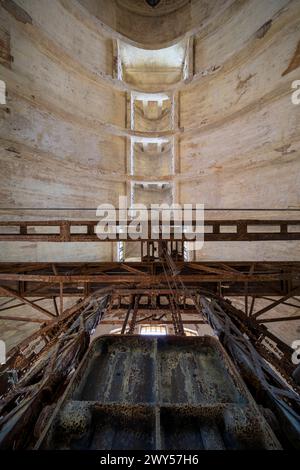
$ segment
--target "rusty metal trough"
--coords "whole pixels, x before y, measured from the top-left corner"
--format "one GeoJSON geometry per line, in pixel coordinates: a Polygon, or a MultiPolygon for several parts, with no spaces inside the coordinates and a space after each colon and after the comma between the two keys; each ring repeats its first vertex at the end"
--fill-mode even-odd
{"type": "Polygon", "coordinates": [[[280,445],[239,376],[219,341],[212,337],[199,337],[195,338],[167,336],[163,337],[129,336],[103,336],[94,341],[47,424],[36,447],[44,449],[101,449],[107,450],[120,449],[124,450],[139,449],[147,450],[169,449],[279,449],[280,445]]]}

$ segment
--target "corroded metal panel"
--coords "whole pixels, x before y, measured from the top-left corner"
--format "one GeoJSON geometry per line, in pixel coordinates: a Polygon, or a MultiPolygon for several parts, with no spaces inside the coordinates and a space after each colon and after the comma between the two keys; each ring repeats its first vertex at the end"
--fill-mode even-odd
{"type": "Polygon", "coordinates": [[[264,449],[280,448],[279,444],[218,340],[211,337],[188,338],[184,337],[103,336],[94,341],[45,429],[37,447],[51,449],[233,449],[257,448],[264,449]]]}

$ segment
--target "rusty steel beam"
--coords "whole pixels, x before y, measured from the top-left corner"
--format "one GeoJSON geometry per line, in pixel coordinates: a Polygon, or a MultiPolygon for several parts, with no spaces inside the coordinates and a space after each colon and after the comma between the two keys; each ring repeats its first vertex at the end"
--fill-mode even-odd
{"type": "Polygon", "coordinates": [[[47,316],[51,318],[56,317],[52,313],[36,304],[21,296],[16,292],[6,287],[0,286],[0,295],[2,295],[6,297],[9,296],[15,297],[15,298],[20,300],[34,309],[47,316]]]}
{"type": "Polygon", "coordinates": [[[269,305],[261,309],[253,314],[252,317],[256,319],[257,318],[263,314],[269,311],[275,307],[281,304],[287,300],[291,297],[300,293],[300,287],[298,286],[283,297],[273,302],[269,305]]]}
{"type": "Polygon", "coordinates": [[[59,283],[60,295],[60,307],[59,314],[62,315],[63,311],[63,284],[64,286],[63,282],[61,282],[59,283]]]}
{"type": "MultiPolygon", "coordinates": [[[[135,296],[134,299],[134,304],[133,306],[131,318],[128,331],[127,334],[134,334],[134,330],[136,325],[136,321],[138,312],[140,296],[135,296]]],[[[125,327],[125,332],[126,330],[126,325],[125,327]]],[[[123,326],[122,330],[124,328],[123,326]]]]}
{"type": "MultiPolygon", "coordinates": [[[[284,305],[292,307],[298,309],[300,309],[300,304],[297,305],[289,302],[282,301],[281,304],[284,305]]],[[[260,296],[259,296],[258,298],[272,302],[275,300],[271,298],[270,297],[260,296]]]]}
{"type": "MultiPolygon", "coordinates": [[[[168,275],[166,278],[163,274],[152,275],[148,274],[136,275],[119,274],[107,273],[91,275],[84,274],[80,275],[57,275],[59,276],[44,274],[7,274],[0,273],[0,281],[10,281],[37,282],[55,284],[53,283],[63,284],[84,283],[99,282],[104,284],[133,283],[158,284],[167,280],[171,281],[179,276],[168,275]]],[[[268,282],[290,280],[290,274],[272,274],[268,273],[266,274],[247,275],[249,274],[231,275],[232,274],[206,276],[205,274],[181,274],[180,276],[186,283],[201,282],[224,282],[228,281],[241,282],[268,282]]],[[[295,280],[300,280],[299,275],[295,280]]]]}
{"type": "MultiPolygon", "coordinates": [[[[26,305],[25,302],[21,302],[23,303],[14,304],[4,308],[0,308],[0,312],[9,310],[21,307],[22,306],[26,305]]],[[[44,297],[34,300],[32,300],[32,303],[36,303],[43,300],[48,300],[48,297],[44,297]]],[[[8,302],[4,302],[0,307],[5,304],[9,302],[8,300],[8,302]]],[[[13,299],[9,300],[13,302],[15,300],[13,299]]],[[[300,306],[299,307],[300,309],[300,306]]]]}
{"type": "Polygon", "coordinates": [[[57,297],[53,296],[53,302],[56,315],[57,316],[59,316],[59,311],[57,305],[56,298],[57,297]]]}
{"type": "MultiPolygon", "coordinates": [[[[251,295],[255,293],[271,296],[278,297],[278,294],[284,293],[280,289],[280,285],[267,285],[271,283],[254,283],[251,287],[251,295]]],[[[188,289],[198,288],[204,291],[210,291],[216,294],[219,294],[218,283],[204,283],[194,282],[186,285],[188,289]]],[[[82,298],[86,297],[84,294],[84,290],[78,290],[77,285],[70,285],[70,287],[65,289],[64,294],[64,298],[68,298],[72,297],[77,298],[82,298]]],[[[240,286],[233,285],[229,288],[223,290],[222,295],[226,297],[243,297],[243,292],[240,286]]],[[[59,292],[57,289],[52,288],[50,284],[44,284],[41,288],[46,295],[59,297],[59,292]]],[[[89,295],[94,293],[105,286],[110,287],[110,284],[93,283],[92,287],[89,290],[89,295]]],[[[135,289],[139,286],[139,293],[143,294],[143,292],[147,290],[149,286],[146,284],[142,287],[142,283],[138,283],[128,287],[128,289],[135,289]]],[[[29,298],[35,296],[25,292],[26,297],[29,298]]],[[[114,286],[122,287],[122,283],[119,283],[114,286]]],[[[155,289],[155,285],[151,285],[151,290],[155,289]]],[[[0,290],[0,297],[3,295],[0,290]]],[[[170,290],[165,289],[170,294],[170,290]]],[[[162,282],[161,287],[165,286],[162,282]]],[[[90,286],[90,283],[85,285],[90,286]]]]}
{"type": "MultiPolygon", "coordinates": [[[[147,324],[162,325],[174,325],[173,321],[167,320],[160,320],[154,319],[156,320],[146,319],[148,320],[144,320],[146,325],[147,324]]],[[[207,324],[207,322],[203,320],[196,320],[192,319],[190,320],[182,320],[182,324],[189,325],[198,325],[207,324]]],[[[102,320],[101,321],[101,325],[123,325],[123,320],[113,320],[115,319],[109,320],[104,320],[106,319],[102,320]]],[[[141,321],[137,321],[138,324],[141,321]]]]}
{"type": "MultiPolygon", "coordinates": [[[[54,268],[57,274],[53,274],[53,265],[42,263],[0,263],[0,280],[3,287],[14,290],[19,290],[19,283],[25,283],[22,295],[34,297],[39,290],[43,295],[61,298],[61,286],[63,286],[63,296],[82,296],[93,292],[106,285],[127,283],[145,288],[159,286],[169,281],[174,281],[174,277],[169,275],[166,279],[161,262],[143,262],[127,263],[103,262],[101,263],[57,263],[54,268]]],[[[253,263],[249,262],[213,263],[194,262],[190,263],[181,261],[175,263],[176,269],[179,273],[180,278],[188,286],[192,287],[199,286],[217,292],[221,289],[224,295],[235,295],[244,296],[246,291],[251,296],[281,296],[287,294],[290,289],[300,285],[300,262],[294,262],[283,263],[277,262],[269,263],[257,262],[252,270],[253,263]]]]}
{"type": "MultiPolygon", "coordinates": [[[[139,309],[140,311],[144,311],[148,313],[154,312],[159,313],[169,313],[170,308],[169,304],[161,305],[157,307],[152,307],[147,305],[141,304],[140,303],[139,309]]],[[[119,311],[121,314],[128,309],[129,305],[127,304],[123,304],[120,306],[116,305],[112,307],[112,311],[114,315],[117,315],[119,311]]],[[[194,306],[190,305],[188,306],[190,307],[184,307],[183,303],[178,305],[178,306],[182,311],[185,314],[193,314],[197,313],[194,306]]]]}
{"type": "MultiPolygon", "coordinates": [[[[101,242],[124,240],[124,232],[120,234],[116,233],[116,238],[113,240],[108,239],[102,240],[99,239],[96,232],[99,220],[82,221],[78,220],[49,220],[45,221],[0,221],[0,227],[5,228],[5,233],[0,233],[0,241],[65,242],[101,242]],[[39,229],[49,227],[56,229],[56,233],[37,233],[39,229]],[[80,234],[71,232],[74,227],[82,227],[86,232],[80,234]],[[11,228],[11,234],[7,231],[11,228]]],[[[243,219],[239,220],[204,220],[204,226],[210,229],[203,234],[205,241],[251,241],[300,240],[300,229],[291,230],[291,227],[300,227],[300,220],[264,220],[243,219]],[[260,230],[264,226],[264,231],[260,230]]],[[[164,225],[164,221],[160,219],[157,237],[153,236],[151,232],[151,223],[148,224],[148,234],[139,240],[144,241],[171,240],[177,241],[182,240],[190,241],[196,225],[195,219],[188,223],[192,228],[191,232],[187,233],[182,230],[182,235],[180,239],[176,239],[172,231],[174,225],[173,221],[170,222],[171,228],[171,233],[162,237],[162,229],[164,225]]],[[[126,229],[129,227],[130,220],[127,224],[120,220],[116,220],[116,232],[119,226],[126,229]]],[[[126,241],[137,241],[127,236],[126,241]]]]}
{"type": "MultiPolygon", "coordinates": [[[[103,288],[90,295],[88,298],[78,301],[72,306],[66,309],[60,317],[54,317],[52,321],[45,321],[45,326],[30,335],[9,351],[9,355],[6,364],[7,367],[14,367],[14,362],[19,360],[21,351],[26,350],[29,343],[41,338],[45,339],[47,344],[51,342],[51,338],[58,337],[61,333],[65,331],[66,325],[68,321],[73,319],[78,315],[86,308],[90,306],[92,301],[96,298],[103,299],[112,293],[112,288],[103,288]]],[[[27,364],[30,359],[26,355],[23,362],[27,364]]]]}
{"type": "Polygon", "coordinates": [[[256,298],[256,296],[253,296],[252,299],[250,309],[248,315],[251,316],[252,316],[254,309],[255,302],[256,298]]]}
{"type": "Polygon", "coordinates": [[[130,313],[133,307],[134,303],[134,298],[132,295],[131,300],[131,302],[129,306],[128,307],[126,315],[124,319],[122,328],[121,333],[122,334],[124,334],[126,330],[128,321],[129,319],[130,313]]]}
{"type": "Polygon", "coordinates": [[[16,316],[12,316],[8,315],[6,316],[4,315],[0,315],[0,320],[10,321],[25,322],[29,322],[43,324],[49,324],[50,322],[50,320],[41,319],[28,317],[16,316]]]}
{"type": "Polygon", "coordinates": [[[272,323],[286,321],[295,321],[300,320],[300,316],[298,315],[296,316],[292,316],[276,317],[264,319],[259,319],[257,320],[259,324],[272,323]]]}
{"type": "MultiPolygon", "coordinates": [[[[251,261],[192,261],[194,262],[175,261],[176,266],[180,268],[187,268],[199,271],[216,274],[223,274],[228,273],[233,274],[248,273],[253,264],[255,265],[254,272],[263,271],[276,271],[281,270],[288,271],[292,270],[300,272],[300,261],[276,261],[270,262],[258,261],[254,263],[251,261]]],[[[64,262],[56,263],[56,275],[60,274],[67,270],[71,274],[83,270],[89,272],[92,270],[99,272],[104,272],[108,270],[121,269],[129,270],[138,274],[142,273],[144,269],[148,269],[161,266],[161,262],[147,262],[143,261],[129,262],[104,261],[100,262],[64,262]]],[[[46,271],[50,274],[54,274],[51,263],[35,262],[37,263],[19,262],[0,262],[0,273],[22,273],[38,271],[46,271]]]]}

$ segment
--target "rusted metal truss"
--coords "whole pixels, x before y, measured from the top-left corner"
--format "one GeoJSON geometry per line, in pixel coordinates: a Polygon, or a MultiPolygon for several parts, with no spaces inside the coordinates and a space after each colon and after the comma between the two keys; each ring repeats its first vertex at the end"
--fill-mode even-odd
{"type": "MultiPolygon", "coordinates": [[[[205,320],[197,308],[194,299],[203,295],[209,299],[217,299],[229,316],[233,315],[241,330],[246,329],[252,332],[256,340],[268,339],[287,359],[287,371],[292,373],[294,369],[291,359],[293,350],[266,328],[266,326],[256,320],[254,316],[247,316],[243,311],[236,308],[227,300],[217,294],[199,289],[177,289],[176,295],[166,288],[148,290],[129,288],[122,289],[112,286],[103,288],[84,299],[76,302],[73,307],[68,309],[60,315],[55,317],[51,320],[42,317],[39,322],[42,327],[11,351],[6,366],[10,368],[18,367],[24,369],[32,359],[31,355],[26,354],[22,355],[22,350],[27,351],[28,345],[40,339],[47,348],[49,341],[55,340],[60,332],[65,330],[69,323],[79,316],[83,309],[98,302],[104,295],[109,296],[109,300],[101,318],[102,324],[123,325],[121,333],[133,332],[136,326],[142,323],[174,325],[176,334],[183,334],[182,325],[187,324],[204,324],[205,320]],[[174,320],[174,307],[180,316],[174,320]]],[[[23,317],[18,317],[16,321],[28,321],[23,317]]],[[[14,317],[6,316],[13,321],[14,317]]]]}
{"type": "MultiPolygon", "coordinates": [[[[111,242],[112,240],[108,238],[100,240],[97,235],[97,225],[99,220],[49,220],[45,221],[0,221],[0,241],[65,242],[101,242],[106,241],[111,242]]],[[[204,241],[253,241],[300,240],[300,220],[256,220],[252,219],[230,220],[204,220],[204,241]]],[[[150,222],[148,225],[148,233],[144,236],[139,240],[175,240],[174,231],[174,221],[170,221],[171,229],[169,235],[163,230],[165,222],[160,218],[155,229],[155,235],[153,235],[150,222]]],[[[127,234],[130,221],[125,223],[121,220],[117,220],[115,224],[115,240],[137,241],[124,234],[127,234]]],[[[191,228],[189,232],[182,229],[182,235],[179,240],[191,241],[191,235],[195,234],[196,223],[195,219],[188,222],[188,224],[191,228]]],[[[179,227],[177,221],[175,226],[179,227]]]]}
{"type": "Polygon", "coordinates": [[[99,294],[97,300],[93,298],[78,303],[73,307],[65,311],[63,315],[49,326],[45,326],[11,351],[7,363],[1,368],[0,381],[1,388],[0,393],[5,398],[1,401],[0,410],[0,448],[16,449],[30,446],[30,442],[37,438],[40,431],[42,412],[50,408],[58,399],[83,356],[88,346],[91,333],[100,320],[107,303],[107,296],[99,294]],[[13,381],[11,378],[11,372],[15,372],[13,381]]]}
{"type": "Polygon", "coordinates": [[[300,262],[184,262],[173,262],[176,272],[165,275],[162,262],[151,262],[115,263],[111,262],[91,263],[30,263],[0,263],[0,296],[7,297],[14,297],[24,302],[24,298],[35,298],[39,296],[50,298],[61,298],[66,296],[79,297],[85,297],[103,287],[112,285],[121,287],[128,286],[132,288],[148,289],[168,287],[168,282],[181,279],[186,287],[207,289],[212,292],[227,296],[244,296],[248,297],[271,296],[285,297],[300,286],[300,262]]]}
{"type": "Polygon", "coordinates": [[[253,394],[263,406],[271,409],[277,420],[273,425],[286,443],[295,448],[300,449],[300,401],[299,388],[291,380],[286,368],[286,362],[287,356],[277,357],[262,345],[262,339],[254,336],[252,330],[242,328],[235,323],[239,314],[232,309],[230,314],[223,301],[219,302],[215,300],[209,301],[202,296],[196,303],[199,310],[209,322],[230,355],[253,394]],[[270,362],[279,371],[281,377],[270,366],[270,362]]]}
{"type": "MultiPolygon", "coordinates": [[[[171,304],[171,293],[168,287],[148,289],[114,286],[107,286],[80,301],[47,324],[11,351],[7,363],[1,372],[17,371],[18,380],[11,388],[9,393],[5,397],[1,411],[2,418],[0,425],[2,436],[2,445],[10,448],[11,444],[19,439],[17,447],[28,446],[26,435],[37,438],[43,422],[41,411],[46,405],[49,414],[49,407],[60,395],[69,377],[69,371],[78,364],[86,345],[84,332],[90,334],[93,328],[99,323],[123,324],[122,333],[132,334],[137,324],[143,321],[149,323],[171,324],[175,327],[171,304]],[[20,433],[26,421],[34,434],[20,433]],[[51,399],[44,400],[45,390],[51,391],[51,399]],[[111,320],[114,313],[120,315],[119,320],[111,320]],[[167,319],[167,312],[171,321],[167,319]]],[[[173,292],[172,301],[176,301],[176,308],[180,310],[180,328],[176,329],[178,335],[182,334],[180,329],[187,323],[204,323],[209,321],[208,317],[203,311],[202,298],[214,302],[241,335],[246,332],[257,351],[271,363],[284,368],[285,379],[292,382],[293,366],[291,362],[292,350],[253,318],[238,310],[227,300],[217,294],[206,292],[205,297],[202,289],[188,288],[182,285],[176,290],[176,299],[173,292]],[[189,316],[193,313],[193,319],[189,316]]],[[[215,330],[217,326],[212,324],[215,330]]]]}
{"type": "MultiPolygon", "coordinates": [[[[140,322],[167,324],[172,324],[176,335],[185,335],[184,323],[209,322],[233,357],[241,351],[243,365],[251,355],[249,373],[252,381],[259,380],[271,403],[286,396],[287,402],[274,407],[282,421],[285,406],[288,424],[293,416],[297,422],[292,435],[298,437],[299,404],[295,394],[300,393],[293,379],[292,349],[268,330],[264,324],[270,321],[270,317],[265,319],[263,315],[279,305],[293,302],[294,307],[298,306],[300,291],[300,263],[261,262],[257,263],[245,262],[221,263],[184,262],[170,252],[167,243],[159,244],[158,260],[130,263],[0,263],[0,295],[6,299],[0,304],[0,313],[14,306],[13,302],[20,306],[27,305],[37,312],[41,328],[11,351],[6,365],[1,370],[0,378],[17,370],[17,381],[8,383],[8,389],[0,411],[1,442],[8,448],[17,442],[17,447],[28,446],[27,434],[19,433],[25,423],[38,435],[42,421],[41,414],[42,409],[57,400],[70,376],[70,371],[76,368],[87,346],[89,336],[94,327],[101,322],[122,322],[121,334],[133,334],[136,327],[140,322]],[[245,311],[237,310],[226,297],[245,297],[245,311]],[[279,371],[291,388],[292,392],[286,390],[287,386],[262,362],[262,358],[270,363],[279,371]],[[72,308],[64,310],[64,296],[81,297],[72,308]],[[255,299],[260,297],[269,299],[270,305],[259,310],[255,309],[255,299]],[[39,300],[48,298],[53,302],[53,312],[40,306],[39,300]],[[44,397],[50,391],[51,398],[45,401],[44,397]],[[275,385],[279,392],[271,388],[275,385]]],[[[275,321],[296,320],[298,316],[280,316],[275,321]]],[[[10,320],[22,321],[20,316],[11,315],[10,320]]],[[[280,235],[291,233],[280,226],[280,235]]]]}
{"type": "Polygon", "coordinates": [[[26,448],[38,437],[42,424],[43,413],[51,408],[52,404],[56,402],[65,388],[74,370],[78,365],[89,344],[90,334],[100,321],[108,299],[105,290],[97,293],[97,298],[92,297],[76,303],[74,306],[64,311],[63,315],[56,319],[49,325],[45,325],[9,352],[7,363],[0,370],[0,394],[2,398],[0,408],[0,448],[26,448]]]}

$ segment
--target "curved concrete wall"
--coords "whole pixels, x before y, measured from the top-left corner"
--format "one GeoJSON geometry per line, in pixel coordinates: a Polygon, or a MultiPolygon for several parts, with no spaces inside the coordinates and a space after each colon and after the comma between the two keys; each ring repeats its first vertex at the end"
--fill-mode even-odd
{"type": "Polygon", "coordinates": [[[114,88],[100,76],[112,75],[112,40],[94,32],[63,8],[58,0],[17,0],[13,9],[1,8],[1,17],[10,37],[10,54],[13,58],[8,67],[1,66],[1,77],[7,84],[7,105],[0,130],[1,140],[1,157],[4,170],[1,187],[1,205],[5,207],[32,207],[38,203],[43,207],[95,207],[104,200],[116,203],[119,194],[124,194],[124,175],[126,171],[125,149],[127,145],[124,138],[126,97],[124,93],[114,88]],[[24,23],[17,17],[20,11],[26,11],[28,22],[24,23]]]}
{"type": "MultiPolygon", "coordinates": [[[[7,86],[7,103],[0,106],[1,207],[11,207],[11,211],[0,214],[9,219],[18,215],[13,209],[40,206],[38,218],[65,217],[94,218],[96,214],[79,210],[94,207],[103,202],[118,204],[118,195],[128,195],[133,186],[136,203],[201,202],[211,208],[299,208],[300,168],[300,107],[291,104],[291,83],[299,78],[300,0],[162,0],[157,8],[152,9],[142,0],[2,0],[0,8],[0,76],[7,86]],[[164,102],[160,111],[155,103],[144,105],[137,99],[134,107],[135,123],[131,128],[130,92],[145,82],[144,70],[130,72],[131,84],[119,80],[122,69],[117,60],[117,40],[146,49],[161,49],[190,37],[188,72],[187,77],[175,70],[176,81],[166,73],[164,83],[154,82],[152,92],[163,91],[177,103],[164,102]],[[77,211],[51,213],[41,210],[50,207],[76,207],[77,211]],[[130,137],[150,137],[148,145],[137,139],[130,156],[130,137]],[[148,183],[163,180],[162,186],[148,183]],[[131,173],[131,156],[134,168],[131,173]]],[[[116,258],[116,244],[83,244],[4,243],[1,247],[0,261],[108,261],[116,258]]],[[[299,242],[265,243],[206,243],[196,258],[202,260],[296,260],[300,254],[299,242]]],[[[27,336],[36,326],[20,323],[17,331],[15,322],[1,322],[9,347],[27,336]]],[[[139,244],[126,245],[126,256],[134,258],[139,254],[139,244]]],[[[24,211],[20,213],[25,219],[38,217],[35,211],[24,211]]],[[[221,212],[224,218],[232,218],[232,212],[221,212]]],[[[213,219],[221,215],[217,211],[210,214],[213,219]]],[[[247,214],[255,218],[259,214],[255,211],[247,214]]],[[[246,214],[234,212],[237,218],[246,214]]]]}
{"type": "Polygon", "coordinates": [[[276,0],[264,1],[250,0],[246,2],[237,2],[236,8],[232,7],[230,15],[221,22],[214,22],[195,39],[195,69],[197,74],[194,83],[180,92],[180,125],[184,130],[180,138],[180,202],[189,202],[192,196],[212,208],[300,208],[300,138],[299,134],[300,118],[300,107],[291,104],[292,82],[299,77],[299,57],[294,69],[286,73],[299,47],[300,35],[299,27],[300,9],[299,1],[276,0]]]}
{"type": "MultiPolygon", "coordinates": [[[[0,106],[1,121],[0,140],[2,171],[0,195],[2,207],[20,208],[33,206],[91,208],[103,202],[118,204],[118,195],[129,195],[131,182],[135,184],[135,194],[139,202],[161,201],[165,197],[165,202],[201,202],[211,208],[299,208],[299,129],[300,107],[291,104],[291,82],[299,77],[299,29],[300,5],[298,0],[267,0],[163,1],[153,10],[142,0],[110,0],[9,0],[2,2],[0,17],[1,60],[0,73],[7,86],[7,104],[0,106]],[[130,85],[118,80],[117,40],[147,48],[164,47],[186,36],[191,36],[189,47],[190,60],[188,77],[165,87],[168,98],[160,106],[151,98],[145,107],[142,99],[137,98],[133,107],[134,123],[131,127],[130,85]],[[136,184],[136,182],[168,182],[164,190],[136,184]],[[150,144],[145,146],[137,139],[150,137],[150,144]],[[130,156],[130,137],[137,138],[130,156]],[[152,144],[157,136],[162,138],[163,144],[152,144]]],[[[69,260],[75,252],[81,259],[110,259],[115,249],[95,248],[88,252],[83,248],[63,250],[69,260]]],[[[48,248],[32,244],[27,252],[36,260],[49,259],[48,248]]],[[[224,251],[216,249],[202,256],[224,258],[224,251]]],[[[279,256],[292,257],[291,245],[285,244],[279,256]]],[[[227,257],[239,259],[244,253],[232,250],[227,257]]],[[[10,257],[16,259],[19,250],[9,248],[10,257]]],[[[86,212],[77,212],[75,217],[87,217],[86,212]]],[[[26,212],[26,217],[34,217],[36,213],[26,212]]],[[[49,213],[44,212],[40,217],[49,218],[49,213]]],[[[138,76],[143,78],[143,70],[139,69],[138,76]]]]}

